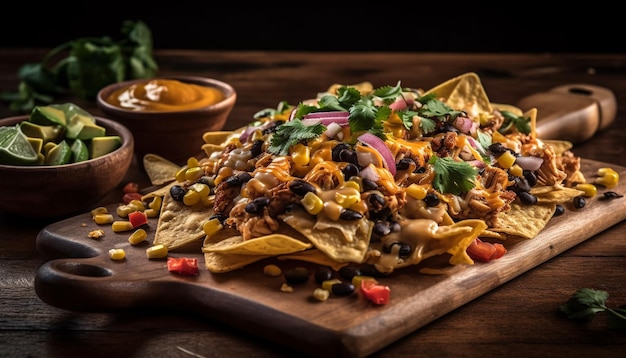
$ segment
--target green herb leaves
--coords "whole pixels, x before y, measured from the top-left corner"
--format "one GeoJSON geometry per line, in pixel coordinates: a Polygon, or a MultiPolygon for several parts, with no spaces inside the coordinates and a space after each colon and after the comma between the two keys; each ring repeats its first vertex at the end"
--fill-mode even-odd
{"type": "Polygon", "coordinates": [[[609,295],[606,291],[596,290],[588,288],[582,288],[575,292],[565,305],[560,306],[559,310],[569,319],[581,322],[589,322],[594,317],[596,313],[605,312],[609,313],[608,320],[608,327],[612,329],[617,329],[622,330],[626,329],[626,306],[622,306],[614,309],[607,307],[606,302],[608,299],[609,295]]]}
{"type": "Polygon", "coordinates": [[[440,158],[435,155],[429,160],[429,164],[433,165],[434,167],[435,176],[432,184],[435,189],[442,193],[450,193],[455,195],[459,195],[472,189],[475,185],[474,181],[478,171],[476,168],[465,162],[458,162],[450,157],[446,157],[440,158]]]}
{"type": "Polygon", "coordinates": [[[7,92],[0,94],[0,100],[9,101],[9,109],[15,113],[29,113],[35,106],[50,104],[60,95],[72,94],[83,99],[94,99],[101,87],[128,79],[155,77],[158,67],[152,55],[152,38],[150,30],[144,22],[124,21],[121,31],[123,38],[117,41],[107,36],[99,38],[80,38],[60,45],[48,52],[40,63],[26,63],[18,71],[18,76],[21,80],[18,91],[13,93],[7,92]],[[58,58],[61,53],[67,53],[66,57],[58,58]],[[57,63],[50,63],[54,59],[58,59],[57,63]]]}
{"type": "Polygon", "coordinates": [[[277,155],[287,155],[291,146],[303,142],[303,143],[316,138],[326,130],[325,126],[321,124],[305,125],[301,120],[296,118],[277,127],[276,132],[272,135],[268,149],[268,151],[277,155]]]}

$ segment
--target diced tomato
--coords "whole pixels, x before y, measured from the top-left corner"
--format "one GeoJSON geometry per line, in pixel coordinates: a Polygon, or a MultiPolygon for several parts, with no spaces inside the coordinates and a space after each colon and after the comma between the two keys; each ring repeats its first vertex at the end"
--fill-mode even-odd
{"type": "Polygon", "coordinates": [[[497,259],[503,256],[507,251],[505,247],[500,243],[495,243],[485,242],[477,238],[468,247],[466,251],[467,253],[473,260],[481,262],[486,262],[497,259]]]}
{"type": "Polygon", "coordinates": [[[125,193],[137,193],[138,191],[138,184],[133,182],[129,182],[124,186],[123,191],[125,193]]]}
{"type": "Polygon", "coordinates": [[[168,257],[167,263],[168,271],[171,272],[180,274],[185,275],[198,275],[199,273],[198,266],[196,258],[187,258],[183,257],[179,258],[172,257],[168,257]]]}
{"type": "Polygon", "coordinates": [[[390,301],[390,290],[389,286],[383,285],[374,280],[367,279],[361,281],[360,291],[365,298],[375,304],[380,305],[388,304],[390,301]]]}
{"type": "Polygon", "coordinates": [[[129,203],[133,200],[141,200],[142,196],[140,193],[136,192],[134,193],[125,193],[122,199],[124,203],[128,204],[129,203]]]}
{"type": "Polygon", "coordinates": [[[139,211],[135,211],[128,214],[128,219],[134,228],[137,228],[142,226],[148,223],[148,219],[146,214],[143,212],[139,211]]]}

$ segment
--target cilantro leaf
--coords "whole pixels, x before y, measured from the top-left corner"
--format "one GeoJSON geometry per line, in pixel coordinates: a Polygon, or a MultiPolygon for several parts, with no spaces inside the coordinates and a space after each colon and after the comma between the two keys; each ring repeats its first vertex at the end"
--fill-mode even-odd
{"type": "Polygon", "coordinates": [[[526,134],[530,134],[531,130],[530,123],[530,117],[518,116],[512,112],[503,110],[501,113],[504,117],[504,121],[502,125],[498,130],[500,133],[505,134],[509,132],[514,128],[519,132],[526,134]]]}
{"type": "Polygon", "coordinates": [[[420,118],[420,129],[421,127],[423,133],[426,134],[432,133],[437,129],[436,122],[429,118],[421,117],[420,118]]]}
{"type": "Polygon", "coordinates": [[[437,190],[442,193],[450,193],[455,195],[459,195],[472,189],[475,185],[474,179],[478,172],[478,169],[465,162],[455,160],[449,157],[438,158],[435,154],[429,159],[429,164],[433,165],[435,174],[432,185],[437,190]]]}
{"type": "Polygon", "coordinates": [[[378,88],[374,90],[373,95],[382,99],[384,103],[388,105],[394,101],[402,92],[401,83],[402,82],[398,81],[397,85],[393,87],[391,86],[385,86],[378,88]]]}
{"type": "Polygon", "coordinates": [[[442,101],[433,99],[426,102],[420,110],[420,115],[428,117],[436,117],[439,121],[444,122],[448,120],[448,118],[453,119],[463,112],[452,109],[442,101]]]}
{"type": "Polygon", "coordinates": [[[606,291],[590,289],[591,288],[583,288],[576,291],[568,300],[565,304],[559,307],[559,311],[571,320],[582,322],[587,322],[591,321],[595,314],[603,311],[609,314],[607,322],[609,328],[622,330],[626,329],[626,307],[622,306],[618,308],[612,309],[606,305],[609,295],[606,291]]]}
{"type": "Polygon", "coordinates": [[[296,118],[288,122],[283,123],[277,127],[270,140],[270,144],[268,147],[268,151],[277,155],[287,155],[291,147],[296,144],[314,139],[320,136],[327,128],[321,124],[317,124],[306,126],[301,120],[296,118]]]}

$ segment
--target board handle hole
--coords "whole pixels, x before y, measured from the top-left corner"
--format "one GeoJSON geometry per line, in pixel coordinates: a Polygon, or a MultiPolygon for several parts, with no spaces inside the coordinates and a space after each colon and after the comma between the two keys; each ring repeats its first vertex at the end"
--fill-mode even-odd
{"type": "Polygon", "coordinates": [[[104,277],[111,276],[112,272],[108,269],[98,266],[90,265],[81,263],[71,262],[65,262],[58,265],[57,268],[60,271],[70,274],[78,276],[97,277],[104,277]]]}

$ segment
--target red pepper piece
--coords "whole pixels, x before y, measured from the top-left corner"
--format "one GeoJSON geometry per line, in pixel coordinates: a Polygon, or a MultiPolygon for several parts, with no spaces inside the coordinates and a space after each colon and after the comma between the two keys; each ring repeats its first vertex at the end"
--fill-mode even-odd
{"type": "Polygon", "coordinates": [[[168,271],[171,272],[180,274],[185,275],[198,275],[199,273],[198,266],[196,258],[188,258],[182,257],[178,258],[174,257],[168,257],[167,263],[168,271]]]}
{"type": "Polygon", "coordinates": [[[131,202],[133,200],[141,200],[142,196],[140,193],[136,192],[134,193],[125,193],[123,196],[122,201],[127,204],[131,202]]]}
{"type": "Polygon", "coordinates": [[[468,247],[466,251],[469,256],[475,261],[486,262],[497,259],[503,256],[507,251],[505,247],[500,243],[495,243],[485,242],[477,238],[468,247]]]}
{"type": "Polygon", "coordinates": [[[128,219],[134,228],[137,228],[142,226],[148,223],[148,219],[146,214],[143,212],[139,211],[135,211],[128,214],[128,219]]]}
{"type": "Polygon", "coordinates": [[[390,290],[389,286],[383,285],[379,283],[374,280],[366,280],[361,281],[360,291],[364,297],[373,303],[379,305],[384,305],[390,303],[390,290]]]}
{"type": "Polygon", "coordinates": [[[129,182],[124,186],[123,191],[125,193],[136,193],[139,191],[138,188],[138,183],[130,182],[129,182]]]}

